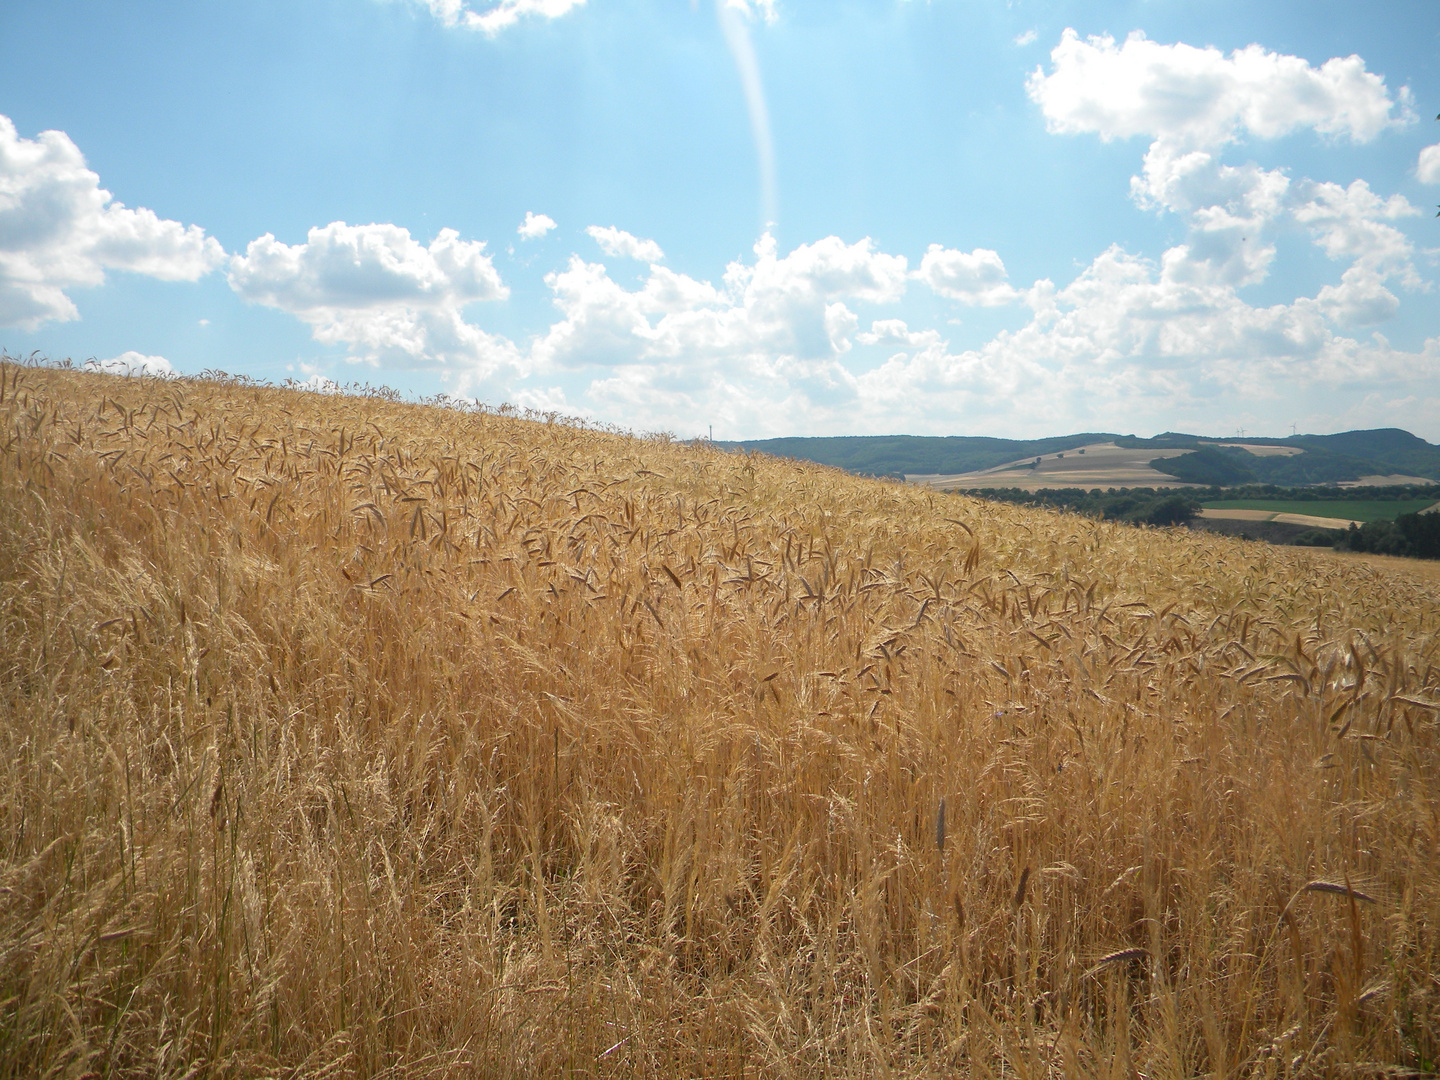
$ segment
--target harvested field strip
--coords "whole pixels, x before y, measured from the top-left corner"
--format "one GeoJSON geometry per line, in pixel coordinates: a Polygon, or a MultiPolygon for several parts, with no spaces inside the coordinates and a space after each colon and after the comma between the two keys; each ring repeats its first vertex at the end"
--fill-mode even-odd
{"type": "Polygon", "coordinates": [[[1305,526],[1313,528],[1346,529],[1352,524],[1359,525],[1363,522],[1265,510],[1243,509],[1225,509],[1205,508],[1200,513],[1200,517],[1209,520],[1218,520],[1272,522],[1305,526]]]}
{"type": "Polygon", "coordinates": [[[1421,512],[1436,504],[1433,498],[1402,500],[1269,500],[1265,499],[1211,500],[1203,503],[1204,509],[1231,510],[1252,510],[1364,522],[1382,520],[1393,520],[1400,515],[1421,512]]]}
{"type": "Polygon", "coordinates": [[[155,382],[0,365],[0,1075],[932,1076],[1375,1075],[1440,1059],[1440,582],[1328,556],[1183,531],[1152,531],[855,478],[833,470],[500,415],[210,382],[155,382]]]}

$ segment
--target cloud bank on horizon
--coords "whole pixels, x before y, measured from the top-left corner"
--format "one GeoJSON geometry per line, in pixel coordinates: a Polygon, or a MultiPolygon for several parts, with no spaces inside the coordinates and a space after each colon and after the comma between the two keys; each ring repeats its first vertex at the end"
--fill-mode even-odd
{"type": "MultiPolygon", "coordinates": [[[[438,378],[448,392],[587,415],[637,429],[694,433],[711,424],[727,436],[909,432],[1029,435],[1098,427],[1127,430],[1217,426],[1237,415],[1288,418],[1303,398],[1312,427],[1403,426],[1440,439],[1440,333],[1397,348],[1381,330],[1409,304],[1434,309],[1434,239],[1416,242],[1428,211],[1362,177],[1316,180],[1255,161],[1255,149],[1306,134],[1323,146],[1360,150],[1419,124],[1409,87],[1393,87],[1358,55],[1311,60],[1251,45],[1228,52],[1129,34],[1084,36],[1067,27],[1022,88],[1048,138],[1084,146],[1138,140],[1128,192],[1132,213],[1165,221],[1175,240],[1148,254],[1117,242],[1081,257],[1070,280],[1012,281],[1003,249],[928,242],[920,249],[887,252],[874,238],[819,235],[783,248],[771,228],[709,276],[672,268],[660,243],[612,224],[586,225],[587,250],[545,213],[527,210],[515,233],[527,260],[550,259],[537,284],[526,283],[522,264],[449,226],[419,236],[394,222],[316,224],[290,243],[267,231],[230,253],[207,230],[116,201],[70,136],[53,129],[27,137],[0,115],[0,324],[34,335],[82,317],[74,296],[104,286],[109,271],[170,282],[196,282],[219,270],[235,299],[297,319],[322,352],[324,370],[303,366],[321,388],[356,363],[380,382],[438,378]],[[1306,247],[1321,257],[1319,286],[1287,294],[1276,268],[1306,247]],[[520,331],[496,329],[522,289],[547,298],[553,315],[520,331]],[[951,343],[979,316],[1005,324],[966,346],[951,343]]],[[[762,207],[775,200],[769,123],[751,31],[784,22],[776,3],[719,0],[716,11],[739,71],[755,144],[762,207]]],[[[506,0],[483,7],[456,0],[410,0],[442,26],[494,38],[527,20],[561,20],[585,0],[506,0]]],[[[128,349],[100,370],[165,374],[192,364],[128,349]]],[[[1440,184],[1440,143],[1420,149],[1412,173],[1419,184],[1440,184]]]]}

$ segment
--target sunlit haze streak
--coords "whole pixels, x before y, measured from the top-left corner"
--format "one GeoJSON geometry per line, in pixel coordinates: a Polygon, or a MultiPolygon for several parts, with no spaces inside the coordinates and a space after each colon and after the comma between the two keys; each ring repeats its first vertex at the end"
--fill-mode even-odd
{"type": "Polygon", "coordinates": [[[718,18],[740,78],[749,114],[760,176],[760,193],[763,218],[762,227],[769,227],[776,223],[778,216],[773,141],[765,95],[757,58],[746,19],[746,12],[729,0],[717,0],[716,7],[718,18]]]}

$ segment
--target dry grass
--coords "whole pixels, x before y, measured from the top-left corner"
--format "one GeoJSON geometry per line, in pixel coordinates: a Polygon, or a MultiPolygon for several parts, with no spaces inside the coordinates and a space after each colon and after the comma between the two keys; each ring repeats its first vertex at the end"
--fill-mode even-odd
{"type": "Polygon", "coordinates": [[[1325,556],[1183,531],[1146,531],[853,478],[829,470],[521,419],[210,382],[161,383],[3,365],[0,439],[0,1075],[924,1076],[1161,1078],[1344,1075],[1431,1069],[1440,1052],[1439,583],[1325,556]]]}

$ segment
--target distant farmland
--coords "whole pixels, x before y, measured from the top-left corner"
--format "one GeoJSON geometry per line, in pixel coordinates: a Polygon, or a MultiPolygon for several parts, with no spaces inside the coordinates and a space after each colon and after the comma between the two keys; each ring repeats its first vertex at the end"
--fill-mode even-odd
{"type": "Polygon", "coordinates": [[[1115,523],[861,478],[824,467],[487,413],[205,381],[157,381],[0,366],[0,1076],[904,1077],[1081,1078],[1416,1077],[1434,1072],[1440,1035],[1440,581],[1379,561],[1115,523]]]}
{"type": "Polygon", "coordinates": [[[1401,514],[1418,513],[1436,505],[1435,499],[1401,500],[1275,500],[1261,499],[1207,500],[1202,504],[1204,508],[1214,510],[1249,510],[1361,521],[1392,521],[1401,514]]]}

